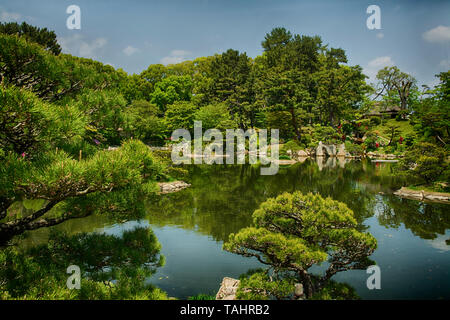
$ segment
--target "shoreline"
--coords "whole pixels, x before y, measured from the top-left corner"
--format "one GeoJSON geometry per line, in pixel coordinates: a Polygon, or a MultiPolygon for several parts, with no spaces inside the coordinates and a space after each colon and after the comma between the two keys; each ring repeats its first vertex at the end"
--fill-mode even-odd
{"type": "Polygon", "coordinates": [[[410,189],[406,187],[402,187],[402,188],[394,192],[393,194],[403,198],[406,198],[414,200],[425,201],[429,201],[450,204],[450,193],[439,192],[435,192],[422,190],[416,190],[410,189]]]}

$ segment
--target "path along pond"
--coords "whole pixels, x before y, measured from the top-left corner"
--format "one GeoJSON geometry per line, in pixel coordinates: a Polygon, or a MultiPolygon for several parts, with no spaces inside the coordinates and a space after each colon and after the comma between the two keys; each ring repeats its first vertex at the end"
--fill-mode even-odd
{"type": "MultiPolygon", "coordinates": [[[[370,276],[365,270],[349,271],[337,275],[332,279],[350,284],[362,299],[450,299],[450,206],[446,204],[428,203],[399,198],[391,193],[401,186],[401,179],[392,174],[394,164],[363,161],[340,162],[330,157],[326,162],[308,159],[302,163],[280,168],[278,174],[271,176],[260,176],[260,168],[249,165],[192,165],[187,167],[189,174],[186,179],[192,186],[179,192],[160,196],[157,200],[147,204],[148,217],[137,221],[127,221],[120,224],[109,224],[100,216],[70,221],[56,227],[69,233],[102,231],[111,234],[119,234],[125,230],[140,226],[151,227],[162,245],[162,253],[167,261],[148,281],[163,289],[171,296],[183,299],[201,293],[215,295],[224,276],[237,278],[248,270],[261,267],[256,260],[235,255],[222,250],[222,245],[229,235],[252,224],[252,213],[265,200],[285,192],[301,191],[305,193],[314,192],[344,202],[353,210],[361,229],[372,233],[378,239],[378,248],[371,257],[381,268],[381,290],[369,290],[366,286],[366,280],[370,276]]],[[[47,240],[49,230],[37,230],[27,234],[23,242],[27,247],[47,240]]]]}

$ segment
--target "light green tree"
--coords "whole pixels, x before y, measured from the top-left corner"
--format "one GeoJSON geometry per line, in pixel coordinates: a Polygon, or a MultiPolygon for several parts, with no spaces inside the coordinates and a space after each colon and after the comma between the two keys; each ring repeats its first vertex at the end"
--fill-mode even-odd
{"type": "MultiPolygon", "coordinates": [[[[377,246],[377,241],[372,235],[358,231],[358,225],[351,210],[343,203],[311,193],[304,195],[298,191],[292,194],[284,193],[276,198],[272,198],[261,204],[260,208],[253,213],[253,217],[255,226],[242,229],[236,234],[231,234],[228,241],[224,245],[225,250],[248,257],[254,257],[269,268],[266,272],[272,277],[272,281],[278,281],[285,288],[290,283],[299,282],[303,284],[307,298],[311,298],[329,285],[332,277],[339,272],[355,269],[364,269],[373,263],[368,257],[373,253],[377,246]],[[315,274],[309,269],[314,265],[319,265],[327,261],[328,268],[321,274],[315,274]]],[[[253,291],[253,285],[240,289],[253,291]]],[[[267,281],[266,277],[261,280],[267,281]]]]}

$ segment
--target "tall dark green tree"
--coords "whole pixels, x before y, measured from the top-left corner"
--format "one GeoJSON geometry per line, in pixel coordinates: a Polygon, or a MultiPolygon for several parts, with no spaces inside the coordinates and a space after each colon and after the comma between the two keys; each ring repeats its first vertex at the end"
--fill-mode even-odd
{"type": "Polygon", "coordinates": [[[29,41],[34,42],[42,46],[46,50],[50,51],[55,55],[59,55],[61,52],[61,48],[57,41],[56,35],[54,31],[51,31],[46,28],[40,28],[30,25],[25,22],[21,24],[14,22],[8,23],[0,23],[0,33],[11,35],[15,35],[26,38],[29,41]]]}
{"type": "Polygon", "coordinates": [[[254,98],[252,81],[251,77],[252,63],[250,58],[244,53],[240,53],[236,50],[230,49],[219,55],[214,56],[211,61],[208,72],[209,81],[207,86],[203,87],[200,93],[204,95],[203,100],[206,104],[219,103],[225,103],[228,107],[231,115],[239,124],[241,128],[245,128],[249,125],[252,126],[254,121],[251,110],[254,98]]]}
{"type": "Polygon", "coordinates": [[[317,90],[314,83],[313,75],[319,68],[319,55],[322,44],[322,40],[317,36],[312,37],[308,36],[293,35],[284,28],[276,28],[266,35],[262,44],[264,51],[263,61],[264,67],[263,77],[260,80],[258,85],[259,91],[262,96],[260,100],[264,101],[264,107],[270,108],[270,110],[287,111],[291,114],[291,121],[297,141],[301,139],[301,118],[304,118],[305,110],[313,104],[317,90]]]}

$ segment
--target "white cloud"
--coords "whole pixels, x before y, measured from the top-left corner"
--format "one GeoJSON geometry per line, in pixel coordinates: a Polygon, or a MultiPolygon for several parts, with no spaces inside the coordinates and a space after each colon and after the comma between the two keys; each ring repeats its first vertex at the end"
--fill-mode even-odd
{"type": "Polygon", "coordinates": [[[124,50],[123,48],[123,53],[128,56],[130,56],[134,54],[135,53],[139,52],[139,49],[131,46],[127,46],[124,50]]]}
{"type": "Polygon", "coordinates": [[[107,39],[101,37],[95,39],[91,41],[85,40],[83,35],[78,34],[68,37],[62,37],[58,38],[58,42],[59,42],[62,48],[63,52],[87,58],[95,58],[98,53],[100,49],[104,48],[107,43],[107,39]]]}
{"type": "Polygon", "coordinates": [[[369,76],[369,81],[374,81],[376,77],[377,72],[385,67],[394,65],[394,62],[390,56],[381,56],[383,57],[378,57],[372,60],[368,63],[366,68],[364,68],[364,71],[367,76],[369,76]]]}
{"type": "Polygon", "coordinates": [[[368,67],[371,68],[383,68],[387,66],[391,66],[395,64],[390,56],[384,56],[382,57],[378,57],[372,60],[368,63],[368,67]]]}
{"type": "Polygon", "coordinates": [[[187,56],[191,53],[189,51],[183,50],[175,50],[171,51],[170,55],[165,57],[160,60],[161,63],[165,65],[172,64],[176,64],[181,62],[187,59],[186,56],[187,56]]]}
{"type": "Polygon", "coordinates": [[[18,13],[13,12],[9,12],[4,10],[0,8],[0,21],[3,22],[10,22],[17,21],[22,18],[22,15],[18,13]]]}
{"type": "Polygon", "coordinates": [[[423,33],[423,38],[427,41],[433,43],[443,43],[450,42],[450,27],[441,25],[437,27],[423,33]]]}

